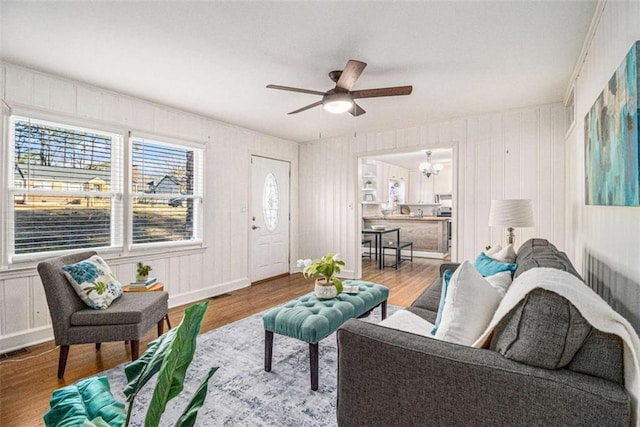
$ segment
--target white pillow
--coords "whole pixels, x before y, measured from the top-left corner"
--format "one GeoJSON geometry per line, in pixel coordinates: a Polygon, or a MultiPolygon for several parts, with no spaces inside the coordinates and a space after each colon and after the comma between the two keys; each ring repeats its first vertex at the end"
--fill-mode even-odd
{"type": "Polygon", "coordinates": [[[512,282],[511,271],[504,271],[494,275],[485,277],[483,278],[486,280],[495,288],[501,298],[503,298],[507,291],[507,289],[512,282]]]}
{"type": "Polygon", "coordinates": [[[496,288],[483,278],[470,262],[466,261],[457,268],[449,282],[442,319],[435,337],[445,341],[470,346],[479,338],[489,324],[501,300],[500,296],[496,288]]]}
{"type": "Polygon", "coordinates": [[[492,255],[502,250],[502,246],[499,244],[489,248],[489,249],[484,251],[487,256],[492,257],[492,255]]]}
{"type": "Polygon", "coordinates": [[[495,260],[502,262],[514,264],[516,260],[516,253],[514,249],[512,244],[511,244],[495,252],[487,253],[488,256],[495,260]]]}

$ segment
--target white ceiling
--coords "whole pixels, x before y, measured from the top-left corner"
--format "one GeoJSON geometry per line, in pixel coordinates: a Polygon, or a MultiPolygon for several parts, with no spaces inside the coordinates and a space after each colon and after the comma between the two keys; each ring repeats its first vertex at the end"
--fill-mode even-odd
{"type": "Polygon", "coordinates": [[[114,2],[25,2],[0,0],[1,56],[4,60],[193,112],[293,141],[304,141],[333,136],[399,128],[485,112],[560,101],[578,57],[597,1],[403,2],[114,2]],[[355,121],[351,115],[331,115],[318,107],[292,116],[285,113],[319,100],[318,96],[266,89],[270,83],[325,91],[334,86],[326,74],[332,69],[342,69],[349,58],[369,63],[353,89],[361,89],[413,84],[413,95],[390,98],[363,99],[359,103],[368,112],[355,121]]]}

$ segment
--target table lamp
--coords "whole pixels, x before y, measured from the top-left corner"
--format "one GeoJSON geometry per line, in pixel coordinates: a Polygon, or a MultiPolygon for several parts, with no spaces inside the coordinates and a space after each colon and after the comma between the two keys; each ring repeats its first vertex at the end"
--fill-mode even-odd
{"type": "Polygon", "coordinates": [[[507,199],[505,200],[492,200],[489,215],[489,226],[499,226],[508,227],[508,243],[513,245],[514,239],[514,227],[534,227],[533,207],[531,199],[507,199]]]}

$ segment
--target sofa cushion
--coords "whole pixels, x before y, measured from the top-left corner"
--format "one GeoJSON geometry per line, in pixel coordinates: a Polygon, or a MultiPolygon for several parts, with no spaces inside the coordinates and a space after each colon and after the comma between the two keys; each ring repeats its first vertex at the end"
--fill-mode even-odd
{"type": "Polygon", "coordinates": [[[593,327],[592,332],[566,368],[573,371],[609,380],[624,385],[623,347],[622,340],[616,335],[605,333],[593,327]]]}
{"type": "Polygon", "coordinates": [[[166,314],[168,297],[168,292],[128,292],[120,298],[112,303],[110,307],[105,310],[98,311],[87,308],[73,313],[70,318],[70,325],[75,326],[113,325],[134,324],[141,322],[144,318],[160,318],[166,314]]]}
{"type": "Polygon", "coordinates": [[[517,269],[515,273],[514,278],[527,271],[533,268],[542,267],[553,268],[569,272],[582,280],[565,253],[561,252],[552,244],[544,239],[530,239],[523,244],[518,250],[516,259],[517,269]]]}
{"type": "Polygon", "coordinates": [[[410,306],[436,312],[438,311],[439,303],[441,295],[443,283],[441,278],[436,278],[432,283],[410,306]]]}
{"type": "Polygon", "coordinates": [[[571,361],[593,329],[573,305],[566,299],[552,292],[542,289],[536,289],[531,292],[508,313],[497,326],[490,344],[490,349],[497,351],[506,358],[530,365],[548,369],[556,369],[564,367],[571,361]]]}

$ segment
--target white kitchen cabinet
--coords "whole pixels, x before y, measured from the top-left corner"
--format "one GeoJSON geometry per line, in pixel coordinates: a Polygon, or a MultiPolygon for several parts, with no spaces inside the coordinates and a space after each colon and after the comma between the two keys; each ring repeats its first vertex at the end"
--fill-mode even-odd
{"type": "Polygon", "coordinates": [[[375,164],[367,163],[363,163],[361,167],[362,176],[361,185],[361,201],[365,203],[374,203],[379,201],[378,193],[377,188],[378,179],[377,174],[377,167],[375,164]]]}
{"type": "Polygon", "coordinates": [[[445,165],[444,169],[437,175],[431,177],[434,178],[434,183],[433,187],[434,194],[452,194],[453,190],[453,176],[452,169],[451,165],[445,165]]]}
{"type": "Polygon", "coordinates": [[[416,170],[411,170],[413,171],[409,171],[408,190],[408,203],[422,203],[422,197],[421,190],[422,190],[421,181],[422,175],[420,171],[416,170]]]}

